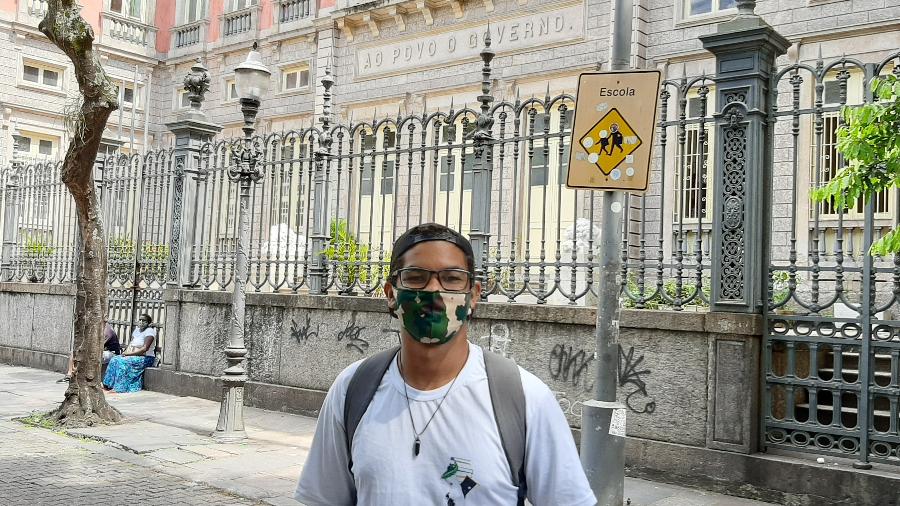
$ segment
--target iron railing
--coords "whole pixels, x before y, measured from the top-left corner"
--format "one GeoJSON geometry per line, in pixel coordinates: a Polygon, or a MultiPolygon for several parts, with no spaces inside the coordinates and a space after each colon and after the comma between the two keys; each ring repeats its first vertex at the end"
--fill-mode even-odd
{"type": "MultiPolygon", "coordinates": [[[[277,133],[255,140],[262,148],[265,178],[253,187],[251,211],[250,288],[256,291],[307,291],[313,265],[313,209],[319,204],[327,215],[326,245],[322,253],[329,268],[324,287],[329,293],[379,295],[386,276],[391,244],[404,229],[429,220],[471,233],[473,212],[480,206],[489,206],[490,222],[487,247],[478,262],[488,301],[572,304],[590,304],[596,295],[599,202],[592,192],[565,188],[574,97],[562,95],[497,102],[491,109],[493,139],[483,155],[490,169],[490,193],[486,202],[479,202],[473,175],[480,160],[471,134],[476,130],[477,111],[468,108],[339,125],[326,132],[333,141],[320,169],[315,156],[326,133],[315,128],[277,133]],[[326,190],[318,203],[312,190],[317,173],[323,176],[326,190]]],[[[676,92],[663,94],[663,110],[680,112],[659,122],[661,137],[654,187],[646,197],[631,197],[623,287],[633,307],[702,307],[708,304],[709,239],[707,177],[697,173],[709,167],[698,159],[697,149],[707,153],[705,132],[712,116],[688,118],[683,97],[699,80],[665,84],[676,92]],[[678,138],[677,146],[666,141],[669,130],[678,138]],[[674,179],[662,175],[674,166],[674,179]]],[[[232,281],[235,246],[235,186],[226,177],[235,141],[224,140],[204,145],[197,181],[198,193],[197,235],[194,244],[191,285],[205,289],[227,289],[232,281]]]]}
{"type": "Polygon", "coordinates": [[[770,228],[770,258],[764,363],[763,444],[772,447],[895,463],[900,462],[900,254],[876,258],[866,253],[873,239],[900,223],[900,194],[895,188],[843,211],[826,202],[808,205],[810,190],[823,185],[847,164],[836,148],[837,130],[845,121],[839,111],[844,106],[871,102],[870,82],[890,72],[900,76],[900,52],[874,65],[845,57],[827,65],[821,58],[813,65],[796,64],[783,69],[773,78],[770,120],[776,134],[774,154],[774,210],[770,228]]]}

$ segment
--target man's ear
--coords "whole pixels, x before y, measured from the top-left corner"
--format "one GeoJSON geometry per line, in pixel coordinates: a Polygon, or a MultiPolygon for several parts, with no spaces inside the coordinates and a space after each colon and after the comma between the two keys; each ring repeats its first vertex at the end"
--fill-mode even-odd
{"type": "Polygon", "coordinates": [[[471,299],[469,309],[469,316],[474,317],[476,307],[481,298],[482,285],[480,281],[476,281],[473,287],[471,299]]]}
{"type": "Polygon", "coordinates": [[[395,310],[397,309],[397,304],[396,295],[394,291],[394,288],[390,282],[386,282],[383,287],[384,294],[387,300],[388,310],[389,313],[392,317],[397,318],[395,310]]]}

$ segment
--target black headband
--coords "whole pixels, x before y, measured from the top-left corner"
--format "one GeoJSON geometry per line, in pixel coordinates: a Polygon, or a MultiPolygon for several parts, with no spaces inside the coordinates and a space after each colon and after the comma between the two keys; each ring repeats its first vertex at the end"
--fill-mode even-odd
{"type": "Polygon", "coordinates": [[[467,258],[473,258],[474,254],[470,243],[467,239],[457,232],[451,229],[441,226],[442,230],[436,231],[432,229],[425,232],[416,227],[403,234],[394,244],[391,259],[391,269],[393,270],[396,263],[404,253],[416,245],[424,242],[435,241],[444,241],[452,243],[461,249],[467,258]]]}

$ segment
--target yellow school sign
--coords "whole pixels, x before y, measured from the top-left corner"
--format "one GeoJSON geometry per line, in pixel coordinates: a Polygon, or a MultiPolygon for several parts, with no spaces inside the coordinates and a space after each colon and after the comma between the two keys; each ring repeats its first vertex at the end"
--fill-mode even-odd
{"type": "Polygon", "coordinates": [[[645,191],[648,184],[656,117],[656,108],[661,74],[658,70],[644,71],[585,73],[580,76],[577,96],[567,187],[574,188],[637,191],[645,191]]]}

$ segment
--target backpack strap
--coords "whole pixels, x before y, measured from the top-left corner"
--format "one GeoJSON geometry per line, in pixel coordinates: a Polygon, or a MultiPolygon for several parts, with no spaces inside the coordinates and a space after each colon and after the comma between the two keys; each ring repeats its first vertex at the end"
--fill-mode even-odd
{"type": "Polygon", "coordinates": [[[519,368],[512,360],[489,351],[485,350],[483,354],[493,410],[507,461],[509,465],[513,483],[518,489],[518,505],[523,506],[527,493],[527,487],[525,473],[526,426],[526,403],[519,368]]]}
{"type": "Polygon", "coordinates": [[[376,392],[384,375],[400,348],[399,345],[367,358],[359,365],[349,383],[344,402],[344,422],[348,460],[348,467],[352,473],[352,455],[351,448],[354,435],[361,420],[376,392]]]}

